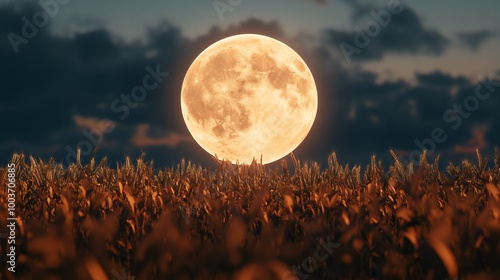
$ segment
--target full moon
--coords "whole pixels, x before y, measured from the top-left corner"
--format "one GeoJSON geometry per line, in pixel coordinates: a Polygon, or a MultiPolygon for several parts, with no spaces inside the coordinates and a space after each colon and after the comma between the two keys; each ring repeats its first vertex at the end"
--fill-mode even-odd
{"type": "Polygon", "coordinates": [[[189,68],[183,82],[181,94],[181,104],[182,114],[188,129],[197,143],[205,150],[216,157],[236,163],[251,163],[254,159],[265,164],[278,160],[293,151],[305,138],[311,129],[317,112],[318,100],[316,86],[311,72],[302,58],[292,49],[283,43],[269,37],[253,34],[242,34],[223,39],[211,45],[198,56],[189,68]]]}

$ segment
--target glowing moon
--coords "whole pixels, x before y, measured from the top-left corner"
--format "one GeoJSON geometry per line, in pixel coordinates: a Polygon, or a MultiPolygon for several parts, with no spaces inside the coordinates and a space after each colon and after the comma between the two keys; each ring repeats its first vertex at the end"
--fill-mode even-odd
{"type": "Polygon", "coordinates": [[[264,164],[278,160],[293,151],[304,139],[312,127],[317,112],[318,100],[316,86],[311,72],[300,56],[288,46],[274,39],[264,36],[252,34],[244,34],[226,38],[215,43],[207,48],[197,57],[188,70],[183,82],[181,96],[181,105],[183,117],[190,132],[198,144],[211,154],[234,163],[251,163],[253,159],[259,161],[261,157],[264,164]]]}

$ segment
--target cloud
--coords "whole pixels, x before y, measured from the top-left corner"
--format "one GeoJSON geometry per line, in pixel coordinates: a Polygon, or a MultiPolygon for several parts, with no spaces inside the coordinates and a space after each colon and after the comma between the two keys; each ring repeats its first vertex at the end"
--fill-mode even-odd
{"type": "MultiPolygon", "coordinates": [[[[407,6],[402,6],[402,11],[397,14],[392,14],[389,22],[386,27],[381,26],[380,31],[374,38],[367,37],[370,42],[368,46],[361,48],[361,52],[352,55],[351,60],[360,61],[380,60],[387,54],[416,54],[441,55],[449,45],[449,40],[443,35],[439,31],[425,27],[421,19],[411,7],[407,6]]],[[[363,31],[367,22],[375,20],[371,13],[372,11],[377,13],[385,9],[385,7],[376,7],[371,4],[362,4],[358,1],[347,1],[352,8],[351,23],[353,26],[353,31],[348,31],[329,28],[324,31],[325,42],[338,51],[340,51],[340,44],[345,43],[355,47],[360,47],[354,42],[355,38],[359,32],[354,32],[354,27],[359,27],[363,31]]]]}
{"type": "Polygon", "coordinates": [[[490,129],[490,125],[486,124],[482,124],[472,129],[472,137],[464,144],[458,144],[452,148],[453,152],[460,154],[474,155],[476,152],[476,150],[483,150],[488,147],[488,144],[485,137],[488,130],[490,129]]]}
{"type": "MultiPolygon", "coordinates": [[[[71,36],[63,36],[52,34],[50,25],[42,30],[26,44],[20,45],[20,52],[16,55],[6,36],[0,37],[0,59],[4,68],[10,70],[0,77],[0,118],[11,120],[3,125],[3,129],[10,132],[0,138],[1,159],[16,151],[32,152],[41,156],[52,156],[59,160],[63,160],[65,156],[65,146],[75,147],[87,138],[82,133],[82,129],[95,129],[101,119],[108,118],[118,126],[113,132],[104,136],[104,144],[114,143],[115,150],[104,150],[112,158],[117,159],[123,156],[124,151],[131,151],[129,140],[134,134],[138,123],[149,123],[152,128],[166,128],[176,133],[185,132],[185,127],[179,124],[180,108],[177,112],[174,108],[165,111],[169,104],[180,104],[176,93],[179,85],[166,81],[153,91],[149,92],[147,97],[137,108],[131,109],[130,116],[123,121],[111,108],[111,104],[123,94],[129,94],[134,87],[141,84],[148,65],[153,67],[161,62],[161,70],[167,72],[179,66],[179,56],[186,49],[181,40],[173,39],[177,44],[160,55],[147,57],[148,47],[145,43],[127,43],[105,29],[101,28],[76,33],[71,36]],[[54,144],[58,147],[58,151],[54,151],[54,144]]],[[[37,9],[32,5],[2,5],[0,9],[0,28],[4,34],[21,30],[23,16],[33,14],[37,9]]],[[[172,32],[177,29],[172,26],[166,26],[166,31],[172,32]]],[[[183,75],[182,70],[176,70],[176,79],[183,75]]]]}
{"type": "MultiPolygon", "coordinates": [[[[350,67],[332,62],[333,58],[318,51],[316,55],[322,59],[305,59],[314,62],[311,69],[322,69],[314,74],[317,82],[320,99],[317,120],[305,142],[298,150],[315,159],[323,157],[329,152],[336,151],[340,159],[349,159],[349,162],[365,163],[368,155],[375,153],[391,162],[388,150],[393,149],[407,155],[411,152],[419,149],[415,141],[431,138],[433,129],[442,128],[449,138],[443,143],[437,144],[434,156],[440,153],[444,161],[457,159],[454,147],[458,145],[466,145],[474,135],[474,128],[494,120],[497,126],[500,122],[500,115],[494,107],[500,101],[500,97],[492,94],[489,100],[481,102],[480,107],[467,118],[462,120],[462,125],[455,130],[450,122],[444,119],[444,113],[456,104],[462,104],[467,99],[474,95],[478,82],[467,77],[451,75],[447,73],[436,71],[425,73],[415,73],[415,81],[396,80],[392,81],[381,81],[376,73],[360,69],[360,67],[350,67]],[[330,66],[325,68],[321,64],[330,66]]],[[[489,129],[486,136],[488,148],[492,149],[491,143],[498,143],[500,136],[499,130],[489,129]]]]}
{"type": "Polygon", "coordinates": [[[457,77],[453,77],[440,71],[436,71],[428,73],[416,73],[416,78],[419,83],[420,84],[429,86],[440,87],[438,86],[445,87],[460,86],[467,85],[469,82],[467,78],[461,76],[457,77]]]}
{"type": "Polygon", "coordinates": [[[137,126],[135,135],[132,137],[131,141],[134,145],[138,147],[161,146],[166,146],[171,148],[175,148],[181,143],[185,141],[191,141],[191,137],[181,135],[177,133],[169,133],[165,136],[159,137],[160,138],[151,137],[147,134],[150,129],[150,125],[146,124],[141,124],[137,126]]]}
{"type": "Polygon", "coordinates": [[[495,37],[500,33],[489,30],[478,30],[480,31],[466,32],[461,32],[457,34],[457,35],[459,39],[469,50],[473,51],[477,51],[481,46],[483,44],[490,39],[494,38],[495,37]]]}
{"type": "Polygon", "coordinates": [[[97,29],[82,33],[76,33],[74,40],[75,48],[81,59],[89,61],[100,59],[101,60],[105,60],[114,58],[118,53],[118,48],[117,44],[113,40],[111,35],[108,31],[101,29],[97,29]]]}
{"type": "Polygon", "coordinates": [[[88,117],[88,118],[78,115],[72,117],[76,125],[80,128],[89,130],[93,130],[104,131],[112,127],[116,126],[116,122],[104,119],[98,119],[94,117],[88,117]]]}

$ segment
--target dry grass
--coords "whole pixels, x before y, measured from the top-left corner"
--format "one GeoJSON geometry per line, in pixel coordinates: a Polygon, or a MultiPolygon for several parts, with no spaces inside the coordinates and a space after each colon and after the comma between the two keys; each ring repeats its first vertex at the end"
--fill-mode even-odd
{"type": "MultiPolygon", "coordinates": [[[[129,158],[115,168],[110,168],[106,159],[97,164],[93,159],[88,165],[74,164],[66,168],[52,160],[47,162],[17,154],[11,159],[17,166],[17,209],[18,213],[17,252],[17,279],[196,279],[302,279],[287,273],[294,265],[318,263],[318,267],[310,273],[300,270],[310,279],[450,279],[499,279],[500,239],[500,155],[497,149],[493,168],[479,154],[474,164],[466,160],[459,166],[449,165],[445,171],[440,171],[436,162],[428,163],[423,157],[419,170],[403,165],[397,160],[387,172],[373,156],[371,164],[365,168],[344,166],[338,163],[335,155],[330,155],[328,166],[323,169],[316,163],[301,163],[292,156],[294,166],[270,170],[258,164],[236,166],[220,161],[211,171],[183,161],[174,168],[156,169],[140,157],[134,164],[129,158]],[[325,260],[319,262],[313,259],[318,238],[341,243],[325,260]]],[[[6,227],[6,192],[2,187],[0,197],[0,222],[3,231],[6,227]]],[[[0,174],[2,185],[6,185],[6,167],[1,167],[0,174]]],[[[5,241],[1,245],[2,256],[6,255],[5,241]]]]}

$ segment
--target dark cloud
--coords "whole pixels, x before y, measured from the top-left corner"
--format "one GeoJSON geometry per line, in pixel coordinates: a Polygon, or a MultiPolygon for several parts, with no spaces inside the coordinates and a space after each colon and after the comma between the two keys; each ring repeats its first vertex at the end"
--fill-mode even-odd
{"type": "Polygon", "coordinates": [[[84,33],[76,34],[75,38],[74,38],[76,50],[82,60],[92,61],[95,60],[103,60],[112,59],[116,57],[118,49],[116,45],[113,41],[108,31],[100,29],[102,30],[94,30],[84,33]]]}
{"type": "Polygon", "coordinates": [[[453,77],[440,71],[436,71],[429,73],[416,73],[416,78],[419,83],[423,85],[429,86],[440,87],[445,87],[449,88],[453,86],[463,86],[468,84],[469,82],[467,78],[461,76],[457,77],[453,77]]]}
{"type": "Polygon", "coordinates": [[[436,129],[443,129],[448,139],[443,143],[435,143],[434,157],[440,153],[445,161],[458,159],[456,147],[469,147],[481,133],[486,133],[484,143],[490,153],[498,139],[499,131],[494,129],[494,125],[483,127],[494,119],[497,126],[500,115],[494,107],[500,101],[498,96],[492,94],[488,100],[480,102],[480,106],[465,118],[461,118],[461,125],[455,129],[456,118],[451,121],[443,116],[456,105],[463,105],[464,101],[473,98],[479,83],[462,76],[454,76],[438,71],[426,73],[416,73],[414,83],[402,80],[380,82],[377,74],[354,67],[346,69],[344,64],[338,63],[325,49],[316,49],[307,60],[311,62],[311,69],[318,69],[314,74],[319,90],[320,100],[317,121],[305,142],[298,150],[316,160],[324,158],[327,153],[335,150],[341,159],[356,163],[367,163],[369,154],[376,153],[390,162],[389,148],[396,150],[408,160],[410,153],[421,149],[416,142],[432,138],[432,132],[436,129]],[[482,126],[481,130],[476,130],[478,126],[482,126]]]}
{"type": "MultiPolygon", "coordinates": [[[[442,118],[445,112],[475,93],[477,82],[461,76],[452,76],[442,72],[417,73],[414,83],[402,80],[381,82],[376,73],[356,68],[347,68],[323,44],[304,44],[303,38],[289,38],[277,22],[265,22],[255,19],[249,19],[225,29],[214,27],[204,35],[194,39],[187,39],[179,28],[165,21],[146,30],[147,38],[142,42],[126,42],[105,29],[99,28],[77,33],[72,36],[57,36],[51,33],[49,27],[20,48],[20,52],[16,55],[5,36],[0,41],[2,67],[7,70],[0,78],[0,118],[4,120],[0,137],[0,157],[4,163],[14,151],[22,151],[46,158],[52,157],[63,162],[68,155],[67,146],[73,149],[83,140],[90,140],[82,133],[82,129],[95,132],[103,119],[108,118],[115,126],[113,132],[103,133],[100,155],[107,155],[112,162],[123,160],[124,155],[139,156],[142,152],[161,165],[172,165],[184,157],[199,163],[211,164],[210,156],[191,139],[182,119],[180,107],[180,91],[184,75],[193,59],[204,49],[219,39],[241,33],[258,33],[271,36],[285,42],[298,52],[309,65],[317,84],[320,99],[317,118],[310,134],[294,153],[300,158],[324,161],[332,151],[336,151],[343,162],[365,163],[374,152],[389,160],[388,150],[392,148],[406,154],[418,148],[414,141],[431,137],[432,130],[439,127],[445,130],[449,138],[445,143],[437,145],[437,150],[450,156],[456,151],[467,151],[476,142],[487,148],[500,141],[500,134],[494,128],[499,126],[500,115],[495,107],[500,101],[497,94],[485,101],[455,130],[442,118]],[[171,73],[159,86],[148,93],[147,98],[130,111],[126,118],[112,109],[113,102],[120,101],[122,94],[129,94],[134,87],[141,84],[149,66],[155,68],[171,73]]],[[[390,44],[389,34],[380,33],[382,42],[373,43],[386,48],[381,52],[394,51],[418,52],[427,48],[437,50],[445,40],[428,30],[422,27],[420,21],[411,10],[406,10],[410,18],[396,18],[389,28],[410,42],[416,43],[416,38],[428,38],[414,47],[405,42],[395,42],[396,48],[390,44]],[[421,34],[405,35],[407,31],[421,34]]],[[[4,34],[17,29],[21,15],[32,12],[29,7],[21,10],[6,6],[0,8],[0,28],[4,34]]]]}
{"type": "Polygon", "coordinates": [[[350,56],[350,59],[357,61],[380,60],[388,53],[405,54],[422,54],[439,55],[443,53],[449,44],[448,39],[437,30],[430,29],[425,27],[421,19],[414,10],[408,6],[401,4],[400,9],[403,9],[396,14],[390,13],[386,7],[376,7],[371,4],[362,4],[358,1],[345,1],[352,7],[352,13],[351,17],[353,29],[348,31],[330,28],[325,31],[325,41],[342,54],[345,54],[340,45],[347,44],[358,50],[350,56]],[[357,43],[356,38],[360,36],[359,34],[364,34],[366,39],[359,39],[361,43],[357,43]],[[372,31],[375,36],[371,36],[366,32],[366,28],[372,31]],[[379,31],[377,32],[377,28],[373,26],[379,26],[379,31]],[[379,14],[378,18],[372,14],[379,14]]]}
{"type": "MultiPolygon", "coordinates": [[[[0,79],[1,118],[10,120],[2,126],[7,132],[0,137],[3,158],[14,151],[25,151],[40,155],[51,155],[62,161],[66,157],[65,145],[75,148],[79,142],[89,140],[82,132],[83,127],[79,127],[75,121],[76,116],[100,120],[104,118],[117,122],[117,128],[111,133],[104,135],[102,146],[111,146],[115,144],[113,149],[103,149],[115,158],[122,157],[126,147],[130,147],[130,140],[137,133],[136,126],[141,123],[146,123],[151,126],[151,130],[160,129],[166,134],[176,135],[177,139],[174,144],[179,145],[185,139],[177,135],[187,135],[185,130],[177,124],[180,117],[169,115],[169,109],[176,99],[173,94],[164,96],[163,92],[176,92],[173,82],[165,81],[158,87],[148,93],[148,97],[135,109],[131,108],[129,116],[122,121],[110,106],[116,100],[120,100],[122,94],[129,94],[134,87],[142,84],[143,77],[148,73],[145,68],[149,66],[155,68],[159,64],[162,71],[174,73],[174,68],[178,62],[178,55],[183,53],[184,47],[182,41],[174,38],[170,41],[179,43],[167,50],[169,55],[149,54],[148,46],[138,43],[125,43],[104,29],[98,29],[77,33],[70,37],[53,36],[48,25],[27,43],[19,46],[19,54],[15,53],[7,37],[3,35],[0,43],[2,68],[9,69],[0,79]]],[[[22,16],[31,15],[36,11],[36,7],[30,5],[22,6],[5,5],[0,8],[0,18],[2,33],[15,32],[21,35],[22,16]]],[[[165,34],[178,32],[173,26],[165,26],[166,30],[149,41],[151,45],[157,44],[157,48],[161,49],[165,34]]],[[[173,145],[167,146],[164,155],[175,154],[173,145]]],[[[152,141],[145,132],[138,141],[152,141]]],[[[180,71],[176,71],[177,77],[182,75],[180,71]]]]}
{"type": "Polygon", "coordinates": [[[493,38],[499,34],[500,33],[489,30],[478,30],[480,31],[466,32],[461,32],[457,35],[460,40],[466,47],[472,51],[477,51],[483,43],[484,43],[488,40],[493,38]]]}

